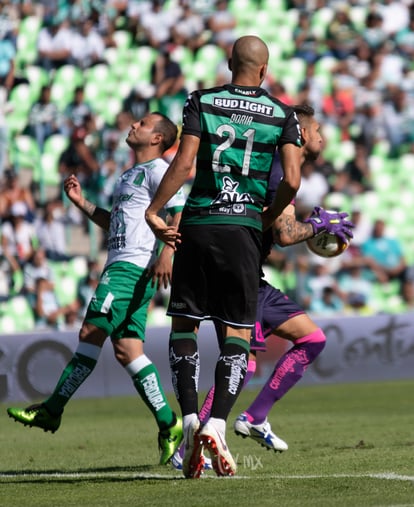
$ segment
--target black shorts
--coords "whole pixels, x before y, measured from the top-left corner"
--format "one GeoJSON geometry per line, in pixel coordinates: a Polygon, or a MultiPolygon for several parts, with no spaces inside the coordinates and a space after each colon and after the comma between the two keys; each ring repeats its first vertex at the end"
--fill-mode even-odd
{"type": "Polygon", "coordinates": [[[207,319],[215,319],[234,327],[253,327],[255,322],[260,270],[261,232],[253,228],[231,225],[192,225],[180,227],[181,241],[174,256],[171,293],[167,314],[171,316],[184,316],[200,320],[207,319]]]}

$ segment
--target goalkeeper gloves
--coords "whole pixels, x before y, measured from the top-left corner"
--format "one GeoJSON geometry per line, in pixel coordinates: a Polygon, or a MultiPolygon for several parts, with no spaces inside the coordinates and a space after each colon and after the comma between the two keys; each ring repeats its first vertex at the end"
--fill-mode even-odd
{"type": "Polygon", "coordinates": [[[350,221],[346,219],[348,217],[348,213],[344,212],[340,212],[328,211],[318,206],[313,209],[312,213],[308,218],[303,221],[306,223],[311,223],[312,225],[315,236],[325,232],[338,236],[342,241],[347,242],[353,237],[352,228],[354,228],[354,224],[350,221]]]}

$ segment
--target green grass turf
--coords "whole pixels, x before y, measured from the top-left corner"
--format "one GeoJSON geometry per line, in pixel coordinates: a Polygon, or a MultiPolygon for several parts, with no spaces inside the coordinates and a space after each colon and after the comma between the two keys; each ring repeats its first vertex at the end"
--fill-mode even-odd
{"type": "MultiPolygon", "coordinates": [[[[1,422],[0,441],[0,507],[121,506],[198,506],[219,507],[250,506],[317,507],[414,506],[414,381],[395,382],[317,386],[298,386],[273,408],[270,419],[275,432],[289,443],[289,450],[281,455],[267,451],[251,440],[235,436],[232,430],[232,421],[253,399],[255,391],[246,391],[242,393],[229,419],[228,444],[238,464],[238,474],[232,478],[216,478],[214,472],[209,472],[199,480],[184,480],[179,472],[167,467],[158,466],[157,428],[142,401],[135,397],[85,400],[72,400],[66,409],[61,428],[54,435],[35,428],[25,428],[7,417],[5,404],[0,405],[1,422]]],[[[172,395],[173,406],[178,407],[172,395]]]]}

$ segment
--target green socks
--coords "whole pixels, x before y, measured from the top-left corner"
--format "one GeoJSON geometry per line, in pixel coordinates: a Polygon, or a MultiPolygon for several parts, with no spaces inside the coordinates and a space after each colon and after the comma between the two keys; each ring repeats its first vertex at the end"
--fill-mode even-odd
{"type": "Polygon", "coordinates": [[[134,385],[143,400],[154,416],[160,430],[170,427],[175,422],[175,415],[170,406],[162,387],[157,369],[154,364],[150,361],[148,357],[143,354],[126,366],[125,368],[130,375],[134,385]]]}
{"type": "Polygon", "coordinates": [[[74,355],[63,371],[54,391],[48,399],[43,403],[48,411],[53,415],[60,415],[63,411],[65,406],[72,396],[94,369],[100,354],[101,348],[97,346],[85,343],[80,343],[74,355]]]}

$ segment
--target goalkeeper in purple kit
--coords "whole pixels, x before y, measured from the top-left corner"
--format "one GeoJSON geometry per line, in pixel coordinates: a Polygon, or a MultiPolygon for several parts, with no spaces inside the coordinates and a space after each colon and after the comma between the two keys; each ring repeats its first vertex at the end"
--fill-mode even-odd
{"type": "MultiPolygon", "coordinates": [[[[293,346],[278,360],[273,371],[260,392],[248,408],[238,416],[234,424],[234,430],[237,435],[251,438],[266,448],[279,452],[287,450],[289,446],[273,432],[267,417],[273,405],[285,395],[302,377],[308,367],[322,351],[325,345],[326,338],[323,331],[306,313],[299,305],[282,292],[265,281],[262,273],[259,289],[256,319],[256,325],[253,329],[247,373],[244,382],[244,387],[253,376],[256,368],[255,354],[257,350],[265,350],[265,339],[272,334],[292,342],[293,346]]],[[[324,232],[334,233],[347,242],[352,236],[353,223],[347,220],[348,213],[333,213],[316,206],[310,217],[302,222],[296,220],[294,202],[292,202],[263,234],[262,263],[264,262],[274,244],[285,246],[296,244],[324,232]]],[[[302,163],[306,160],[315,160],[321,151],[322,143],[319,124],[315,118],[313,108],[306,105],[294,107],[300,125],[302,137],[302,163]]],[[[267,203],[271,202],[282,177],[281,167],[275,164],[270,177],[267,199],[267,203]]],[[[214,385],[210,390],[199,413],[200,421],[208,419],[214,392],[214,385]]],[[[180,468],[182,449],[178,449],[171,461],[176,468],[180,468]]],[[[220,340],[220,326],[215,326],[220,340]]]]}

